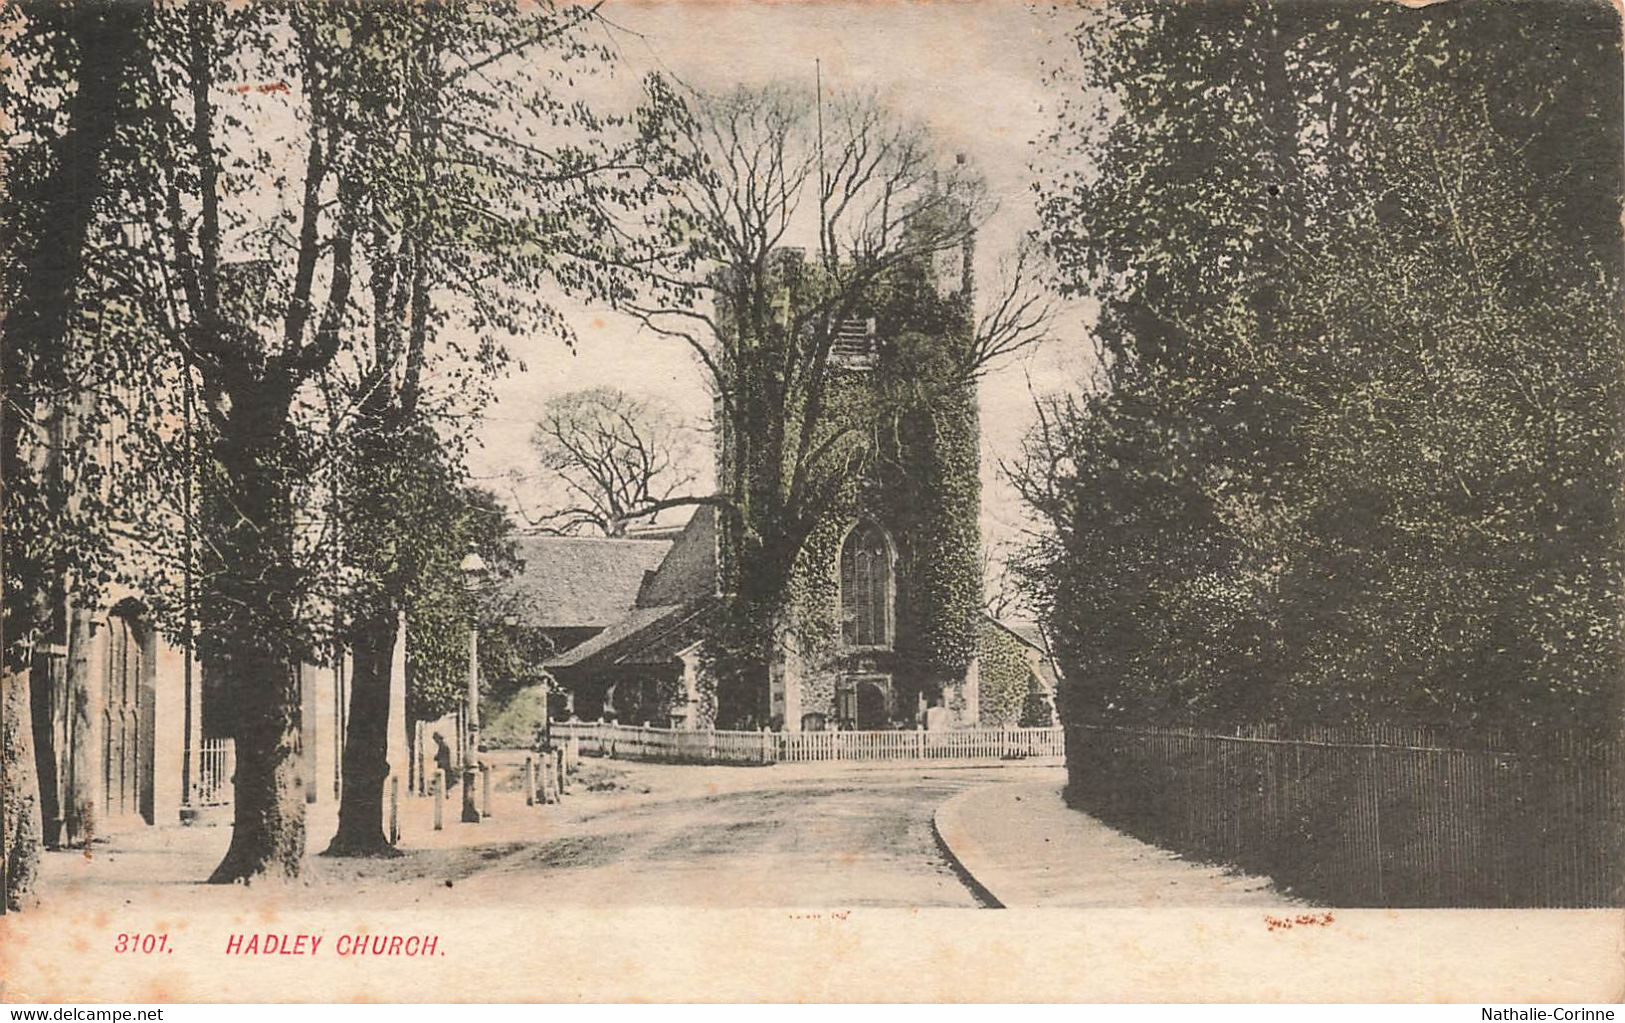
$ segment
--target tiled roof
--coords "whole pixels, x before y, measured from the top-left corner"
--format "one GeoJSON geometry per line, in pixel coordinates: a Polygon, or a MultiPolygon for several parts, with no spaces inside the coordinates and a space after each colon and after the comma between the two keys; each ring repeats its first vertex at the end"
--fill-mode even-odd
{"type": "Polygon", "coordinates": [[[524,602],[526,624],[539,628],[604,627],[621,620],[634,605],[646,574],[657,568],[673,545],[671,541],[539,536],[517,537],[517,552],[525,565],[505,585],[524,602]]]}
{"type": "Polygon", "coordinates": [[[633,609],[626,617],[585,642],[545,662],[547,669],[588,670],[618,666],[650,666],[668,664],[683,650],[697,641],[705,615],[715,604],[710,600],[698,600],[690,603],[633,609]]]}
{"type": "Polygon", "coordinates": [[[640,608],[676,604],[714,595],[718,592],[718,564],[716,510],[708,505],[697,509],[656,570],[639,593],[636,602],[640,608]]]}
{"type": "Polygon", "coordinates": [[[716,509],[702,505],[641,588],[634,607],[599,634],[545,663],[550,669],[589,670],[617,666],[666,664],[699,639],[707,612],[715,605],[718,583],[716,509]]]}

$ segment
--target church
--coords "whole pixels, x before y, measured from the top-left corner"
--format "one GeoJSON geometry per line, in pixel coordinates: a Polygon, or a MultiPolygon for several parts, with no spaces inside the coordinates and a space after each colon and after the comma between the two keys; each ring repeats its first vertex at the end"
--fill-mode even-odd
{"type": "MultiPolygon", "coordinates": [[[[981,607],[979,424],[975,382],[954,382],[917,407],[894,399],[951,362],[951,348],[972,331],[972,244],[903,267],[835,326],[829,358],[828,431],[850,427],[872,438],[860,472],[841,482],[798,552],[784,598],[785,633],[746,714],[718,714],[708,648],[742,550],[726,515],[703,505],[644,582],[626,615],[589,640],[550,659],[546,667],[573,696],[578,716],[686,729],[724,725],[796,730],[969,727],[980,723],[981,647],[989,634],[981,607]]],[[[820,271],[797,249],[776,250],[771,268],[788,306],[820,271]]],[[[717,478],[729,480],[740,446],[728,416],[717,414],[717,478]]],[[[718,322],[727,324],[730,313],[719,301],[718,322]]],[[[934,379],[953,380],[951,367],[934,379]]]]}

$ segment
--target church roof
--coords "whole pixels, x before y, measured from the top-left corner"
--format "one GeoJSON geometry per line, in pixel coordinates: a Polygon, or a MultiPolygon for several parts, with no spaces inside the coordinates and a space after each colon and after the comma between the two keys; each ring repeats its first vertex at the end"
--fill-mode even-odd
{"type": "Polygon", "coordinates": [[[629,666],[658,666],[668,664],[682,652],[700,639],[708,612],[716,606],[714,600],[702,599],[687,603],[634,609],[624,618],[588,640],[545,662],[547,668],[567,672],[629,666]]]}
{"type": "Polygon", "coordinates": [[[1043,631],[1036,623],[1002,620],[984,612],[983,619],[1040,655],[1034,663],[1034,672],[1043,688],[1053,693],[1058,681],[1055,665],[1050,653],[1043,631]]]}
{"type": "Polygon", "coordinates": [[[631,607],[601,633],[546,662],[548,669],[587,670],[617,666],[666,664],[699,639],[707,612],[714,606],[718,588],[716,509],[701,505],[656,567],[644,580],[631,607]]]}
{"type": "Polygon", "coordinates": [[[637,595],[636,603],[639,608],[673,605],[716,595],[719,590],[718,557],[718,537],[716,525],[716,508],[701,505],[696,511],[637,595]]]}
{"type": "Polygon", "coordinates": [[[524,566],[504,585],[526,605],[526,624],[540,628],[606,627],[620,620],[634,607],[647,574],[657,568],[673,546],[672,541],[614,539],[587,537],[523,536],[516,539],[517,552],[524,566]]]}
{"type": "Polygon", "coordinates": [[[991,615],[984,614],[985,618],[1029,647],[1047,655],[1049,651],[1043,632],[1036,623],[995,618],[991,615]]]}

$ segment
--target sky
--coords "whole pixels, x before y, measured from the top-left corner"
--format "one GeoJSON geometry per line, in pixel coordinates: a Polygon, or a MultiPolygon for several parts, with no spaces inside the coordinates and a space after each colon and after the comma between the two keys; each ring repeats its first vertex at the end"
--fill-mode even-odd
{"type": "MultiPolygon", "coordinates": [[[[998,266],[1035,222],[1028,166],[1032,141],[1047,125],[1041,72],[1052,25],[1048,12],[1014,0],[866,0],[862,3],[747,0],[610,0],[605,7],[622,60],[614,76],[628,91],[649,71],[662,71],[700,89],[788,80],[811,86],[818,61],[826,94],[844,90],[874,91],[896,111],[929,127],[947,153],[961,153],[984,175],[999,206],[977,239],[978,281],[994,281],[998,266]]],[[[711,409],[704,377],[693,356],[681,342],[656,337],[611,310],[561,303],[581,339],[573,354],[554,339],[515,342],[509,347],[526,369],[502,379],[470,462],[477,478],[500,493],[531,506],[538,492],[511,476],[536,473],[529,440],[536,413],[549,398],[581,388],[605,385],[663,399],[692,421],[704,421],[711,409]]],[[[1057,324],[1057,339],[999,366],[981,385],[985,540],[995,542],[1012,535],[1022,517],[1013,494],[999,477],[998,463],[1015,455],[1032,415],[1031,391],[1044,393],[1074,385],[1088,367],[1081,317],[1074,309],[1057,324]]]]}

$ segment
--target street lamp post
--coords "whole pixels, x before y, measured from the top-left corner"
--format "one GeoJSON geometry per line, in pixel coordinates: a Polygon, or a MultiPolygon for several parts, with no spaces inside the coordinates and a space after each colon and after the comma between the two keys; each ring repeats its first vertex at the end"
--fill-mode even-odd
{"type": "MultiPolygon", "coordinates": [[[[478,612],[471,612],[470,625],[469,658],[465,715],[465,736],[462,793],[463,798],[462,819],[463,823],[479,823],[480,817],[474,794],[477,772],[477,747],[479,726],[478,707],[479,700],[478,677],[478,612]]],[[[463,574],[467,590],[472,597],[486,567],[478,552],[470,551],[462,560],[459,567],[463,574]]]]}

